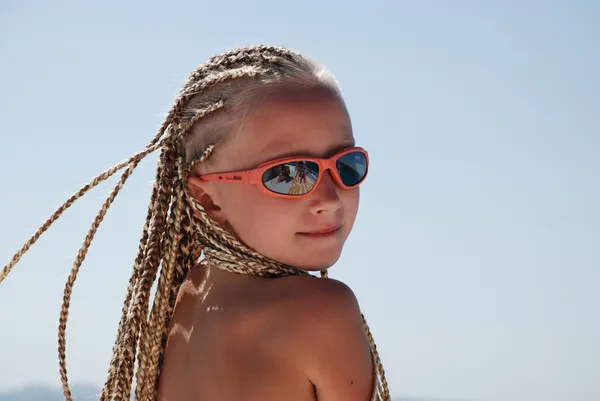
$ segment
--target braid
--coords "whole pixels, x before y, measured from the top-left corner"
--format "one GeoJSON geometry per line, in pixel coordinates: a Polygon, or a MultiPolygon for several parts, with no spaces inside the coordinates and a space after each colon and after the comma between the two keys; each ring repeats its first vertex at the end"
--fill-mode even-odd
{"type": "MultiPolygon", "coordinates": [[[[185,83],[184,88],[176,99],[174,104],[165,121],[170,121],[181,115],[190,98],[194,96],[194,92],[188,89],[196,84],[200,83],[212,73],[216,73],[234,69],[237,66],[241,64],[246,67],[258,64],[258,67],[268,64],[269,60],[274,61],[276,57],[283,58],[287,58],[291,61],[296,61],[293,56],[298,57],[297,53],[292,52],[282,47],[266,46],[254,46],[232,50],[211,58],[208,62],[204,63],[193,72],[185,83]]],[[[159,134],[153,141],[157,141],[160,136],[159,134]]],[[[161,131],[164,131],[164,124],[161,131]]],[[[231,76],[229,78],[236,78],[231,76]]]]}
{"type": "MultiPolygon", "coordinates": [[[[166,230],[167,222],[167,213],[171,200],[171,194],[170,185],[173,180],[171,167],[173,150],[169,149],[164,149],[161,155],[159,166],[160,174],[158,185],[157,201],[153,213],[152,223],[149,234],[149,241],[141,269],[142,273],[139,279],[137,292],[134,297],[131,311],[128,320],[128,327],[124,334],[122,349],[123,353],[120,359],[117,372],[116,398],[120,400],[129,400],[139,337],[146,329],[149,305],[149,301],[152,285],[155,280],[164,251],[163,236],[166,230]]],[[[140,341],[140,348],[146,346],[146,342],[140,341]]],[[[138,360],[138,364],[144,364],[144,360],[138,360]]]]}
{"type": "MultiPolygon", "coordinates": [[[[182,236],[183,193],[180,180],[173,191],[174,200],[168,222],[166,234],[165,249],[165,255],[152,310],[148,325],[140,343],[145,345],[140,348],[140,352],[138,374],[135,380],[142,385],[136,387],[136,399],[156,399],[154,392],[157,387],[157,382],[159,370],[159,361],[162,356],[163,346],[167,336],[168,325],[174,305],[170,303],[172,299],[171,294],[177,264],[184,261],[178,256],[179,242],[182,236]]],[[[178,158],[179,165],[183,158],[178,158]]]]}
{"type": "MultiPolygon", "coordinates": [[[[308,275],[307,272],[271,259],[246,246],[214,221],[187,189],[187,178],[193,166],[211,157],[215,145],[209,143],[197,158],[186,162],[185,137],[196,123],[222,109],[230,99],[224,94],[201,104],[200,108],[191,108],[191,103],[200,96],[229,82],[258,77],[264,82],[312,68],[308,61],[298,54],[282,47],[266,46],[254,46],[233,50],[214,57],[197,68],[189,77],[159,130],[143,150],[100,174],[78,191],[56,210],[13,257],[0,273],[1,283],[23,255],[56,220],[76,201],[94,187],[120,170],[125,170],[98,213],[78,253],[66,283],[60,316],[58,341],[59,367],[65,400],[73,401],[67,378],[65,333],[73,285],[95,234],[107,211],[126,181],[143,158],[158,149],[162,148],[147,214],[127,290],[106,381],[100,396],[101,401],[130,401],[134,374],[136,383],[135,401],[156,400],[161,366],[170,323],[180,286],[190,269],[197,264],[203,252],[205,257],[203,262],[231,272],[266,277],[280,277],[294,275],[308,275]],[[158,281],[156,293],[150,311],[150,293],[158,274],[158,281]]],[[[374,370],[373,400],[390,401],[390,396],[384,371],[370,330],[363,315],[364,330],[370,344],[374,370]]],[[[321,270],[321,277],[328,278],[327,270],[321,270]]]]}
{"type": "Polygon", "coordinates": [[[260,46],[252,46],[244,48],[233,49],[220,55],[214,56],[192,73],[185,85],[186,87],[195,82],[201,81],[210,73],[214,71],[221,71],[234,68],[240,65],[264,65],[279,59],[286,59],[292,62],[297,62],[299,54],[282,47],[258,45],[260,46]]]}
{"type": "Polygon", "coordinates": [[[66,364],[66,327],[73,285],[75,281],[80,267],[84,260],[92,240],[109,207],[122,187],[137,165],[136,162],[127,168],[112,192],[103,205],[95,219],[76,258],[74,265],[68,278],[65,287],[61,309],[58,331],[59,331],[58,338],[59,367],[63,389],[66,399],[71,400],[72,397],[68,386],[68,382],[66,364]]]}
{"type": "Polygon", "coordinates": [[[258,67],[245,65],[241,67],[228,70],[221,72],[216,72],[208,76],[202,80],[192,84],[182,91],[184,98],[188,98],[194,96],[203,91],[225,81],[245,77],[254,77],[260,74],[265,74],[267,70],[258,67]]]}
{"type": "Polygon", "coordinates": [[[128,286],[118,330],[117,337],[113,351],[113,356],[111,359],[108,378],[100,397],[101,400],[111,399],[113,395],[116,371],[119,359],[119,347],[123,338],[132,298],[140,273],[141,266],[145,255],[146,246],[148,241],[148,235],[149,225],[157,198],[158,189],[157,186],[160,176],[159,171],[157,173],[150,202],[139,246],[138,254],[135,260],[132,274],[128,286]]]}

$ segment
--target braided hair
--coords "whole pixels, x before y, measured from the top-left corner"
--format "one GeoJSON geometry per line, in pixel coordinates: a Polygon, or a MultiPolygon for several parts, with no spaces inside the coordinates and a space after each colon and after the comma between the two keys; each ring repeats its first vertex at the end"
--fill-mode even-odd
{"type": "MultiPolygon", "coordinates": [[[[239,121],[240,109],[248,111],[253,99],[269,85],[290,82],[325,86],[341,98],[337,82],[324,68],[297,53],[281,47],[252,46],[232,50],[211,58],[192,72],[158,132],[143,150],[100,174],[74,194],[49,217],[0,272],[0,283],[25,253],[54,222],[77,200],[102,181],[123,170],[120,178],[97,214],[76,257],[65,286],[59,321],[58,340],[59,368],[65,400],[72,401],[67,375],[65,334],[73,285],[95,234],[107,211],[126,181],[143,158],[156,150],[161,150],[154,184],[134,266],[127,290],[106,382],[99,400],[130,401],[135,376],[135,400],[155,400],[166,338],[178,291],[188,271],[198,263],[203,252],[204,262],[231,272],[267,277],[279,277],[293,275],[309,275],[306,271],[275,261],[246,246],[215,222],[189,192],[186,180],[192,167],[209,159],[218,149],[218,145],[239,121]],[[156,292],[150,309],[150,293],[158,274],[158,282],[156,292]],[[202,135],[189,134],[199,126],[202,135]]],[[[390,396],[384,370],[368,325],[362,316],[365,332],[369,341],[374,368],[374,383],[373,400],[389,400],[390,396]]],[[[320,275],[327,278],[327,271],[323,270],[320,275]]]]}

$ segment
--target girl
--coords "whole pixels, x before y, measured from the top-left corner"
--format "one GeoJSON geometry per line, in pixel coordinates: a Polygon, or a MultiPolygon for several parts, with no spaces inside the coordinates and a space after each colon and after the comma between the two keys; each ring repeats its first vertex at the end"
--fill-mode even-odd
{"type": "Polygon", "coordinates": [[[352,291],[339,281],[314,278],[309,272],[320,272],[325,279],[329,268],[337,261],[354,222],[359,202],[359,186],[368,175],[368,152],[355,145],[350,119],[335,79],[324,68],[294,52],[280,47],[255,46],[237,49],[215,57],[198,67],[187,81],[161,128],[144,150],[98,176],[63,204],[0,272],[0,282],[35,241],[75,200],[122,168],[122,176],[98,214],[82,246],[66,284],[59,328],[59,364],[65,398],[71,400],[65,361],[65,331],[72,286],[95,233],[110,204],[140,161],[149,153],[162,149],[147,217],[127,293],[109,371],[100,399],[129,401],[135,374],[135,400],[293,400],[356,401],[390,399],[385,376],[372,338],[352,291]],[[315,179],[308,191],[290,192],[290,182],[272,179],[298,163],[315,179]],[[157,290],[150,309],[150,290],[158,275],[157,290]]]}

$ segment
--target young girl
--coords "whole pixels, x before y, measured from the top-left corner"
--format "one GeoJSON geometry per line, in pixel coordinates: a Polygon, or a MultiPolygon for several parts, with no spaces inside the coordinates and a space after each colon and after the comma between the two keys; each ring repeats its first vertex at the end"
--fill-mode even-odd
{"type": "Polygon", "coordinates": [[[71,400],[65,361],[65,331],[73,283],[100,222],[127,178],[146,154],[162,149],[147,217],[129,285],[107,379],[100,400],[129,401],[135,376],[135,400],[186,400],[294,400],[357,401],[390,399],[383,369],[372,338],[352,291],[340,282],[327,278],[327,269],[337,261],[354,222],[359,202],[359,187],[368,173],[368,152],[355,145],[350,119],[335,78],[323,68],[297,53],[280,47],[255,46],[233,50],[208,60],[192,73],[159,131],[143,151],[99,175],[61,206],[0,272],[0,282],[41,234],[76,200],[94,186],[124,168],[123,175],[101,209],[82,246],[66,285],[59,327],[59,363],[65,398],[71,400]],[[277,179],[281,171],[289,171],[299,164],[312,178],[304,191],[291,191],[291,182],[277,179]],[[157,290],[150,310],[150,291],[158,274],[157,290]],[[323,280],[308,274],[320,271],[323,280]]]}

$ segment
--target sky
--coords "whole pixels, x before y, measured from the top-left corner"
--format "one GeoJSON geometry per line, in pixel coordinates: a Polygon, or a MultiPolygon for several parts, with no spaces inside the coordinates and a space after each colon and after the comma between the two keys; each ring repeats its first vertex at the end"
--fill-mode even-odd
{"type": "MultiPolygon", "coordinates": [[[[209,57],[236,46],[261,43],[287,46],[315,57],[329,67],[339,79],[351,114],[357,143],[370,151],[371,172],[362,189],[359,217],[340,261],[329,273],[353,287],[374,334],[393,395],[496,401],[596,401],[600,399],[600,50],[600,3],[595,1],[512,0],[496,1],[319,1],[285,2],[269,0],[215,2],[195,1],[109,1],[97,2],[0,0],[0,258],[2,267],[56,208],[97,174],[143,148],[159,127],[189,72],[209,57]]],[[[60,385],[57,360],[57,328],[64,283],[88,228],[115,181],[110,179],[75,204],[23,258],[0,287],[0,390],[31,384],[60,385]]],[[[104,383],[127,284],[145,216],[157,159],[156,153],[142,163],[115,201],[99,230],[75,284],[67,330],[67,363],[71,383],[104,383]]]]}

